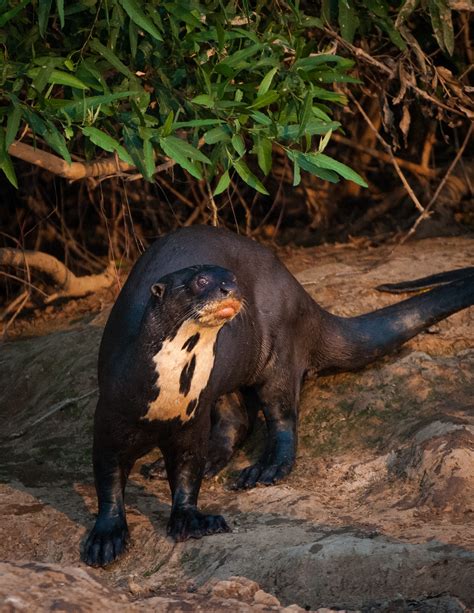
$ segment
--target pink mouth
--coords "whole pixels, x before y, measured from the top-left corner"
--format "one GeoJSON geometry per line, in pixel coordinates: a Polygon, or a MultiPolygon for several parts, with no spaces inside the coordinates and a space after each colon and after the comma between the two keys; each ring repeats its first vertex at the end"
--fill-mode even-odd
{"type": "Polygon", "coordinates": [[[224,302],[214,313],[219,318],[229,319],[233,317],[237,314],[241,307],[240,302],[233,300],[224,302]]]}

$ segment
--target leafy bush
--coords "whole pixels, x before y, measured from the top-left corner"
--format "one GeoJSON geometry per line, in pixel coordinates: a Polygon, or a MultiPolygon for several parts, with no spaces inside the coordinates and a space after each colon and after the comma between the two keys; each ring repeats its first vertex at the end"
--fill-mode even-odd
{"type": "Polygon", "coordinates": [[[363,185],[363,180],[346,166],[321,153],[328,138],[323,138],[318,151],[312,151],[311,136],[328,134],[340,126],[331,117],[331,105],[346,103],[345,96],[332,90],[332,83],[355,82],[349,74],[354,62],[336,55],[319,53],[317,37],[307,36],[320,21],[305,15],[289,3],[281,10],[273,10],[270,3],[261,3],[255,12],[234,2],[169,2],[125,0],[57,2],[3,1],[3,15],[0,19],[1,61],[2,122],[1,167],[13,184],[16,178],[7,150],[25,124],[67,162],[71,151],[84,151],[89,160],[97,155],[95,147],[116,152],[121,160],[135,165],[148,180],[153,176],[156,154],[169,156],[196,178],[212,180],[217,172],[220,176],[214,193],[225,190],[232,170],[261,193],[267,191],[247,163],[249,153],[256,156],[262,175],[268,174],[272,165],[272,143],[278,143],[293,160],[296,182],[301,168],[329,181],[337,181],[339,174],[363,185]],[[290,148],[301,142],[304,146],[296,153],[290,148]]]}
{"type": "MultiPolygon", "coordinates": [[[[73,152],[95,160],[99,150],[115,152],[122,161],[136,166],[145,178],[152,179],[158,155],[170,157],[193,176],[213,182],[215,195],[227,189],[233,172],[262,194],[267,192],[248,156],[255,156],[261,177],[271,172],[273,146],[281,147],[293,164],[295,185],[299,182],[301,169],[327,181],[337,182],[340,176],[365,186],[363,179],[348,167],[323,153],[331,134],[340,124],[332,118],[335,105],[346,105],[347,99],[333,84],[359,82],[351,73],[355,61],[334,54],[334,46],[320,49],[325,25],[332,23],[349,43],[358,34],[366,36],[375,29],[381,30],[400,51],[415,43],[406,22],[417,8],[419,0],[406,0],[394,3],[387,0],[327,0],[309,5],[316,14],[306,15],[297,2],[197,1],[79,0],[72,2],[45,0],[0,0],[0,123],[0,167],[14,185],[17,178],[7,149],[24,131],[26,126],[37,144],[44,142],[68,163],[73,152]],[[315,148],[313,136],[322,136],[315,148]]],[[[446,0],[423,0],[421,14],[429,16],[439,45],[451,54],[454,42],[451,12],[446,0]]]]}

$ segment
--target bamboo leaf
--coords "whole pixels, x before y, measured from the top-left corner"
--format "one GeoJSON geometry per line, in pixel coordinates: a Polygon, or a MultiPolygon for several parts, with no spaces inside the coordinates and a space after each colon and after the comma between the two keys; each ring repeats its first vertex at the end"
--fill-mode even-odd
{"type": "Polygon", "coordinates": [[[60,109],[69,115],[74,116],[83,117],[88,109],[92,109],[102,105],[106,105],[118,100],[128,98],[135,94],[135,92],[128,91],[124,92],[119,92],[112,94],[108,94],[83,98],[83,99],[75,101],[51,101],[51,106],[57,104],[60,109]]]}
{"type": "Polygon", "coordinates": [[[299,119],[300,121],[300,125],[298,133],[297,138],[300,138],[305,132],[306,127],[311,117],[312,113],[312,95],[311,91],[308,91],[305,97],[302,108],[301,115],[299,119]]]}
{"type": "Polygon", "coordinates": [[[336,172],[344,178],[350,180],[363,187],[369,187],[362,177],[348,166],[322,153],[317,153],[315,154],[308,154],[310,161],[320,168],[331,170],[336,172]]]}
{"type": "Polygon", "coordinates": [[[230,129],[227,125],[223,125],[210,130],[204,134],[204,139],[207,144],[215,144],[219,142],[228,142],[231,137],[231,133],[232,133],[230,129]]]}
{"type": "Polygon", "coordinates": [[[260,84],[257,91],[257,96],[261,96],[266,93],[269,89],[273,79],[278,70],[278,67],[274,67],[265,75],[260,84]]]}
{"type": "Polygon", "coordinates": [[[185,156],[193,160],[197,160],[206,164],[211,164],[211,160],[199,150],[192,145],[186,141],[180,138],[173,136],[169,136],[165,139],[168,144],[173,146],[177,150],[178,150],[185,156]]]}
{"type": "Polygon", "coordinates": [[[148,137],[144,138],[143,148],[144,160],[144,164],[146,172],[145,177],[146,180],[152,180],[155,168],[154,155],[153,147],[150,136],[149,134],[148,137]]]}
{"type": "Polygon", "coordinates": [[[45,123],[46,129],[42,131],[42,136],[51,147],[69,164],[71,164],[71,158],[64,137],[50,120],[46,120],[45,123]]]}
{"type": "Polygon", "coordinates": [[[322,168],[316,165],[310,156],[310,154],[303,153],[299,151],[289,150],[288,149],[287,154],[290,160],[297,163],[299,167],[322,179],[334,183],[339,182],[339,177],[334,171],[322,168]]]}
{"type": "Polygon", "coordinates": [[[253,188],[257,191],[265,195],[269,195],[268,191],[256,176],[251,172],[246,163],[242,160],[235,160],[232,162],[236,171],[243,181],[253,188]]]}
{"type": "Polygon", "coordinates": [[[166,138],[160,138],[159,141],[161,147],[166,155],[172,159],[193,176],[198,179],[202,179],[202,174],[200,170],[183,152],[182,147],[176,145],[175,141],[179,139],[170,136],[166,138]]]}
{"type": "Polygon", "coordinates": [[[4,12],[3,15],[0,15],[0,27],[3,27],[6,23],[12,19],[19,13],[23,10],[24,7],[30,4],[31,0],[22,0],[20,3],[8,11],[4,12]]]}
{"type": "Polygon", "coordinates": [[[118,0],[132,21],[138,26],[150,34],[154,38],[159,41],[163,41],[161,34],[155,25],[145,14],[141,9],[138,3],[134,0],[118,0]]]}
{"type": "Polygon", "coordinates": [[[8,180],[14,187],[18,189],[18,183],[11,158],[8,154],[5,139],[5,130],[0,127],[0,168],[4,173],[8,180]]]}
{"type": "MultiPolygon", "coordinates": [[[[34,79],[43,74],[45,75],[45,79],[47,83],[68,86],[76,89],[87,90],[90,88],[79,79],[73,75],[56,69],[51,69],[46,66],[43,68],[32,68],[26,72],[30,78],[34,79]]],[[[38,84],[37,89],[42,89],[38,84]]]]}
{"type": "Polygon", "coordinates": [[[173,111],[170,111],[164,124],[162,128],[161,133],[162,137],[165,137],[170,135],[172,131],[173,127],[173,123],[174,115],[173,111]]]}
{"type": "Polygon", "coordinates": [[[5,136],[5,147],[8,151],[8,148],[12,143],[17,135],[20,124],[22,113],[21,108],[17,102],[11,108],[8,114],[7,126],[5,136]]]}
{"type": "Polygon", "coordinates": [[[64,8],[64,0],[56,0],[56,4],[60,20],[61,29],[62,28],[64,28],[65,19],[64,8]]]}
{"type": "Polygon", "coordinates": [[[296,156],[293,162],[293,170],[294,174],[293,181],[293,186],[297,186],[300,184],[301,180],[301,176],[300,167],[298,163],[296,156]]]}
{"type": "Polygon", "coordinates": [[[115,68],[121,73],[130,78],[134,78],[133,74],[130,70],[110,49],[106,47],[96,39],[92,39],[89,44],[90,48],[103,57],[109,62],[109,64],[115,68]]]}
{"type": "Polygon", "coordinates": [[[268,90],[264,95],[258,96],[252,104],[248,108],[256,110],[264,106],[267,106],[278,100],[279,96],[278,92],[274,90],[268,90]]]}
{"type": "Polygon", "coordinates": [[[125,124],[122,129],[122,132],[127,152],[132,159],[134,164],[139,170],[141,174],[145,177],[147,176],[147,170],[145,166],[142,140],[136,132],[125,124]]]}
{"type": "Polygon", "coordinates": [[[89,138],[93,143],[108,152],[116,152],[121,160],[131,165],[134,165],[134,161],[121,144],[114,138],[100,130],[94,127],[84,127],[82,130],[83,134],[89,138]]]}
{"type": "Polygon", "coordinates": [[[50,12],[51,10],[52,0],[39,0],[38,5],[38,20],[39,30],[42,37],[44,37],[50,12]]]}
{"type": "Polygon", "coordinates": [[[338,19],[342,37],[350,43],[352,43],[356,31],[359,25],[359,19],[353,4],[352,0],[339,0],[338,4],[339,8],[339,12],[338,19]]]}
{"type": "Polygon", "coordinates": [[[220,194],[227,189],[230,183],[230,176],[228,171],[227,171],[223,173],[219,179],[218,183],[213,193],[214,197],[220,194]]]}
{"type": "Polygon", "coordinates": [[[192,103],[207,107],[208,108],[214,108],[215,104],[215,103],[214,99],[210,96],[206,94],[202,94],[195,97],[191,100],[192,103]]]}
{"type": "Polygon", "coordinates": [[[245,153],[246,152],[245,143],[241,135],[235,133],[232,137],[231,141],[234,148],[240,157],[242,157],[245,153]]]}
{"type": "Polygon", "coordinates": [[[266,137],[259,135],[257,139],[257,158],[259,166],[266,177],[268,175],[272,167],[272,141],[266,137]]]}

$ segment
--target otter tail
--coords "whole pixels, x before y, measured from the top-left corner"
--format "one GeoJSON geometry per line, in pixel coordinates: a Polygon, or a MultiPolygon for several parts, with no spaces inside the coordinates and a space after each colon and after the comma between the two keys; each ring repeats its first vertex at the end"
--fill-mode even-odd
{"type": "Polygon", "coordinates": [[[436,274],[418,279],[391,284],[383,284],[376,287],[377,290],[396,294],[408,292],[424,291],[432,288],[451,283],[454,281],[463,279],[474,275],[474,267],[467,267],[458,269],[436,274]]]}
{"type": "Polygon", "coordinates": [[[474,304],[474,273],[455,280],[393,305],[360,316],[349,318],[338,317],[323,311],[322,330],[318,345],[316,361],[316,369],[322,373],[356,370],[397,348],[423,330],[454,313],[474,304]]]}

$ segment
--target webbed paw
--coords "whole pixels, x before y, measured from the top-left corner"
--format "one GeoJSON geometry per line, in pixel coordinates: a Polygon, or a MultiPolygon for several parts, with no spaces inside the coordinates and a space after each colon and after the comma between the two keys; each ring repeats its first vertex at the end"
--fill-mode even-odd
{"type": "Polygon", "coordinates": [[[193,508],[174,510],[170,518],[167,529],[167,534],[178,542],[184,541],[190,538],[200,538],[204,536],[218,533],[229,532],[231,531],[224,518],[220,515],[206,515],[193,508]]]}
{"type": "Polygon", "coordinates": [[[125,520],[118,517],[104,519],[99,517],[95,525],[87,537],[82,556],[83,561],[87,564],[94,567],[103,567],[115,561],[125,550],[128,542],[128,528],[125,520]]]}
{"type": "Polygon", "coordinates": [[[243,489],[249,489],[255,487],[257,484],[270,485],[277,483],[285,477],[291,472],[293,465],[293,461],[286,461],[279,463],[267,464],[261,461],[242,470],[239,476],[233,486],[234,490],[243,489]]]}

